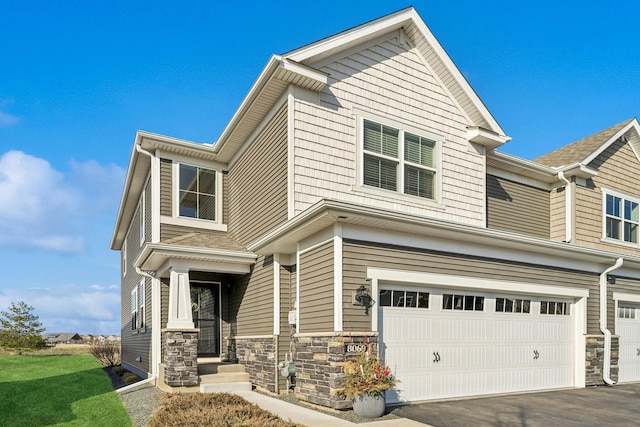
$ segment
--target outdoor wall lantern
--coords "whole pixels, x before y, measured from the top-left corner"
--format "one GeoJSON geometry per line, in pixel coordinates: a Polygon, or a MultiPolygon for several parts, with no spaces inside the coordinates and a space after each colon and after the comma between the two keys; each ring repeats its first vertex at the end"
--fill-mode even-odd
{"type": "Polygon", "coordinates": [[[355,301],[361,306],[365,308],[365,314],[368,315],[369,313],[369,308],[371,308],[375,302],[369,293],[365,285],[360,285],[356,292],[355,297],[355,301]]]}

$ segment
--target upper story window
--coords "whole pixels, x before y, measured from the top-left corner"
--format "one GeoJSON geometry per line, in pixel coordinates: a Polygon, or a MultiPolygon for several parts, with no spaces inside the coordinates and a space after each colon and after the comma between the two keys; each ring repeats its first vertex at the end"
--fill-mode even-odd
{"type": "Polygon", "coordinates": [[[605,193],[605,237],[625,242],[637,244],[638,240],[639,210],[639,202],[619,195],[605,193]]]}
{"type": "Polygon", "coordinates": [[[362,173],[364,185],[429,199],[435,199],[436,190],[437,158],[437,142],[423,135],[373,121],[364,118],[362,135],[363,159],[363,169],[362,173]]]}
{"type": "Polygon", "coordinates": [[[216,172],[212,170],[184,164],[179,164],[179,200],[179,216],[184,217],[195,218],[216,221],[216,172]]]}

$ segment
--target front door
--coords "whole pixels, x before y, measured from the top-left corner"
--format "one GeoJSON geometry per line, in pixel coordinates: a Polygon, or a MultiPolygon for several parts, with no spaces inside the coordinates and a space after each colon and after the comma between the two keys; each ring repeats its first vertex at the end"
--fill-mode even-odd
{"type": "Polygon", "coordinates": [[[198,340],[198,357],[220,357],[220,283],[198,282],[191,281],[190,285],[191,289],[192,312],[193,316],[194,326],[199,329],[198,340]]]}

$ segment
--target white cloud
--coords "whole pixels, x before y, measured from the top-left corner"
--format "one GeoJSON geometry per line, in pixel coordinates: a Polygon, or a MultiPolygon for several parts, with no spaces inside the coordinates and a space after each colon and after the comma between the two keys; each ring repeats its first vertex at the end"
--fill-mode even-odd
{"type": "Polygon", "coordinates": [[[13,126],[19,123],[20,119],[17,117],[7,113],[0,111],[0,127],[8,127],[13,126]]]}
{"type": "Polygon", "coordinates": [[[104,213],[109,209],[114,213],[118,205],[119,195],[124,177],[124,169],[114,165],[103,166],[92,160],[82,163],[74,161],[70,163],[71,171],[67,175],[54,169],[46,160],[12,149],[0,156],[0,247],[12,247],[35,248],[58,252],[71,253],[84,251],[85,242],[86,223],[90,223],[91,218],[104,213]]]}
{"type": "Polygon", "coordinates": [[[83,287],[73,284],[59,286],[46,288],[17,289],[13,288],[0,290],[0,310],[6,311],[11,302],[23,301],[34,308],[33,312],[39,319],[48,332],[71,332],[99,334],[120,334],[120,293],[117,285],[104,286],[94,285],[83,287]]]}

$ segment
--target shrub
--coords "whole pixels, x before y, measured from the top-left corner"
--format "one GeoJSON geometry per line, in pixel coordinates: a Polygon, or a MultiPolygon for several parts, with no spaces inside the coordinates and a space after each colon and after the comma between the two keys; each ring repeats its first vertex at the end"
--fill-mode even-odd
{"type": "Polygon", "coordinates": [[[127,371],[121,366],[114,366],[113,368],[113,372],[121,376],[127,371]]]}
{"type": "Polygon", "coordinates": [[[227,393],[196,393],[187,395],[171,394],[163,396],[163,406],[157,410],[149,423],[149,427],[194,427],[198,426],[217,427],[237,426],[242,427],[256,426],[267,427],[304,427],[289,421],[285,421],[249,402],[239,396],[227,393]]]}
{"type": "Polygon", "coordinates": [[[120,344],[111,342],[101,343],[95,342],[91,344],[90,352],[98,361],[103,367],[108,367],[118,365],[121,363],[121,353],[120,344]]]}
{"type": "Polygon", "coordinates": [[[129,385],[134,383],[140,381],[140,377],[130,372],[125,372],[122,374],[122,378],[125,383],[125,384],[129,385]]]}

